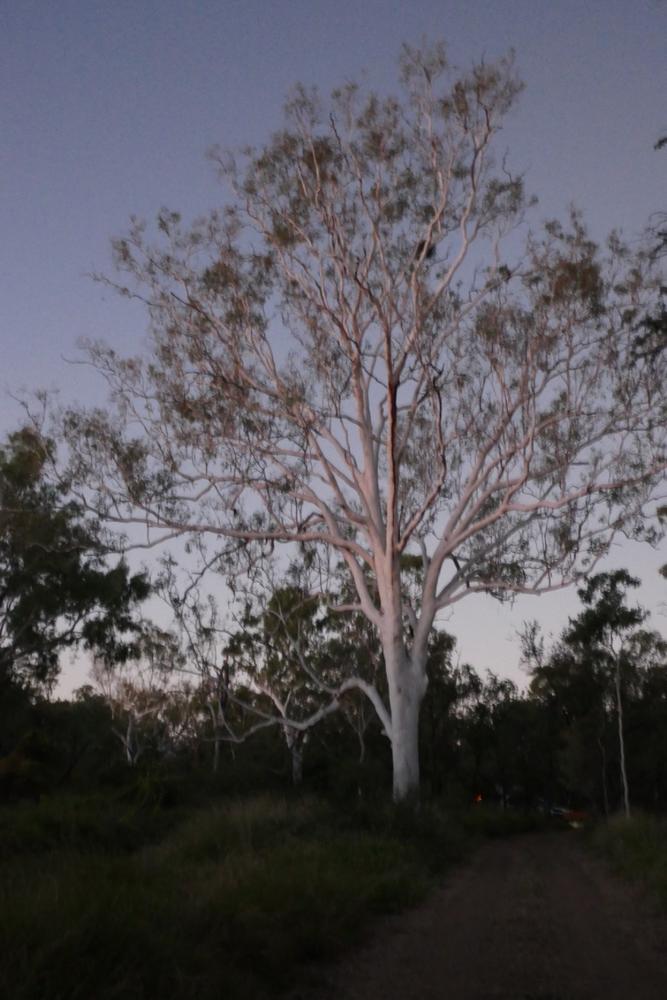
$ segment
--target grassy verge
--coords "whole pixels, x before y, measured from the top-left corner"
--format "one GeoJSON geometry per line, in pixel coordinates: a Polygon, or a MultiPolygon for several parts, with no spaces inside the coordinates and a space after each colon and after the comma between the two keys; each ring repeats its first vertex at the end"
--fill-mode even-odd
{"type": "Polygon", "coordinates": [[[644,881],[659,897],[663,905],[667,908],[667,821],[640,815],[630,820],[616,819],[608,824],[601,824],[592,832],[591,841],[594,848],[609,860],[616,870],[630,877],[644,881]]]}
{"type": "Polygon", "coordinates": [[[357,938],[371,915],[415,903],[426,890],[434,873],[461,854],[462,838],[442,814],[425,809],[416,817],[393,810],[361,810],[346,818],[319,800],[291,801],[265,796],[192,811],[186,818],[177,812],[114,800],[56,799],[0,811],[0,996],[20,1000],[146,1000],[167,996],[172,1000],[260,997],[291,982],[296,968],[306,960],[330,957],[357,938]]]}

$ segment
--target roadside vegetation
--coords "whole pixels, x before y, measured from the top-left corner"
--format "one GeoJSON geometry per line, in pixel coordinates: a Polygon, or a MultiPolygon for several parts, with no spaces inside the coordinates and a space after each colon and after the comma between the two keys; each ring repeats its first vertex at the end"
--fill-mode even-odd
{"type": "MultiPolygon", "coordinates": [[[[0,997],[15,1000],[129,1000],[264,997],[289,986],[364,937],[377,915],[417,904],[447,869],[482,839],[562,825],[570,809],[593,816],[615,811],[626,801],[639,808],[667,805],[667,776],[660,750],[665,721],[665,643],[643,627],[645,616],[625,603],[634,579],[622,574],[594,576],[597,588],[580,594],[585,608],[550,650],[533,627],[526,630],[523,655],[532,675],[529,690],[457,660],[455,638],[439,629],[430,637],[426,667],[429,681],[420,718],[421,806],[391,804],[392,760],[386,733],[357,691],[349,690],[317,724],[300,729],[288,713],[309,719],[317,710],[315,675],[336,686],[339,673],[349,662],[382,687],[382,649],[361,620],[335,617],[305,591],[278,578],[268,605],[252,607],[230,633],[211,602],[184,603],[172,589],[173,575],[154,583],[172,600],[174,631],[162,631],[140,617],[138,606],[149,582],[118,564],[109,583],[102,551],[91,568],[102,590],[93,608],[79,600],[79,553],[66,580],[60,571],[57,537],[45,546],[41,533],[54,506],[66,551],[73,536],[94,542],[77,507],[64,512],[40,484],[41,464],[33,464],[21,438],[4,456],[22,494],[8,513],[0,559],[11,588],[0,595],[0,997]],[[86,648],[97,658],[91,681],[66,702],[52,699],[62,648],[86,648]],[[23,600],[25,573],[40,583],[23,600]]],[[[664,853],[641,842],[647,876],[664,885],[664,853]]],[[[409,562],[409,579],[420,572],[409,562]]]]}
{"type": "Polygon", "coordinates": [[[465,837],[460,823],[436,809],[426,809],[417,817],[391,807],[336,809],[319,799],[260,795],[245,799],[222,799],[206,807],[147,804],[117,793],[111,798],[61,796],[0,810],[0,996],[21,1000],[56,998],[208,998],[258,997],[291,984],[297,968],[310,961],[330,958],[357,939],[372,916],[414,904],[424,895],[435,874],[462,856],[465,837]]]}
{"type": "Polygon", "coordinates": [[[592,843],[596,850],[609,860],[616,871],[642,882],[659,898],[662,905],[667,909],[667,819],[641,814],[629,820],[620,817],[607,824],[600,824],[595,830],[592,837],[592,843]]]}

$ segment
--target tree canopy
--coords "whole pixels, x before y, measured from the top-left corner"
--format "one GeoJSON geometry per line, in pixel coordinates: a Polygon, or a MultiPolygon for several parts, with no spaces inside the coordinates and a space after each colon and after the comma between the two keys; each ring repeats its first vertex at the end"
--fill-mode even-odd
{"type": "Polygon", "coordinates": [[[100,528],[65,491],[49,483],[44,472],[55,450],[52,442],[42,438],[28,427],[11,434],[0,450],[0,673],[11,681],[32,685],[50,685],[58,675],[60,653],[77,645],[103,652],[110,659],[121,658],[131,651],[136,627],[134,609],[148,595],[148,581],[143,573],[131,574],[123,560],[110,567],[106,560],[107,551],[100,528]]]}
{"type": "Polygon", "coordinates": [[[528,625],[523,636],[524,656],[532,666],[532,693],[548,701],[553,700],[561,708],[568,730],[569,758],[566,770],[580,782],[579,789],[593,800],[601,784],[605,813],[610,810],[608,760],[612,756],[608,736],[610,714],[615,716],[619,777],[618,786],[622,793],[626,815],[630,815],[629,769],[626,750],[626,701],[640,701],[643,687],[654,685],[658,693],[664,683],[664,641],[658,634],[643,627],[649,612],[627,602],[627,591],[640,585],[640,581],[624,569],[592,575],[578,591],[583,607],[563,631],[559,641],[546,657],[536,624],[528,625]]]}
{"type": "Polygon", "coordinates": [[[602,249],[591,240],[579,213],[531,233],[523,228],[526,206],[522,179],[496,150],[498,134],[521,89],[511,57],[457,71],[439,45],[422,51],[404,47],[400,70],[402,96],[382,96],[347,83],[327,100],[301,86],[286,105],[284,125],[262,148],[214,156],[230,194],[226,206],[189,226],[167,209],[159,213],[156,241],[139,220],[114,246],[120,277],[110,283],[147,304],[151,342],[147,358],[122,359],[109,346],[90,344],[90,358],[112,387],[112,409],[68,412],[64,424],[82,497],[106,520],[120,525],[142,524],[151,545],[187,534],[209,539],[208,565],[237,575],[240,547],[257,554],[305,545],[324,573],[342,561],[353,589],[339,611],[363,614],[379,636],[387,679],[382,711],[392,746],[395,796],[403,799],[419,787],[418,717],[426,686],[427,640],[438,612],[479,591],[505,596],[558,589],[593,569],[617,533],[646,535],[645,508],[666,465],[667,362],[663,351],[648,358],[635,350],[636,324],[654,306],[659,287],[651,254],[632,252],[614,235],[602,249]],[[419,584],[405,568],[406,555],[421,562],[419,584]]]}

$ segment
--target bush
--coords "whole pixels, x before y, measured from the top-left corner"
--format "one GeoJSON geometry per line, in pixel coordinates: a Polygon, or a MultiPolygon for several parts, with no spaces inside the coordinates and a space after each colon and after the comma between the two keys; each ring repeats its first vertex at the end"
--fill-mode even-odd
{"type": "Polygon", "coordinates": [[[193,813],[175,827],[173,810],[129,810],[123,801],[61,798],[0,814],[3,840],[0,867],[0,995],[17,1000],[85,1000],[93,995],[100,1000],[149,1000],[166,995],[175,1000],[266,997],[269,987],[289,984],[301,962],[332,955],[358,937],[370,915],[415,903],[428,888],[432,868],[423,844],[438,841],[434,817],[413,820],[389,808],[383,815],[343,817],[318,799],[292,800],[266,796],[217,804],[193,813]]]}
{"type": "Polygon", "coordinates": [[[118,796],[84,795],[62,794],[43,798],[38,803],[24,802],[0,809],[0,856],[33,855],[59,851],[75,852],[81,854],[94,852],[115,853],[131,852],[164,835],[177,819],[148,808],[143,808],[118,796]]]}
{"type": "Polygon", "coordinates": [[[185,810],[183,800],[203,797],[209,785],[188,784],[185,774],[176,781],[178,808],[166,808],[162,783],[148,772],[135,772],[105,796],[57,796],[0,810],[0,996],[20,1000],[134,1000],[168,997],[172,1000],[266,997],[273,986],[288,986],[304,961],[332,956],[359,938],[372,915],[415,904],[428,889],[435,874],[462,856],[472,839],[485,834],[501,835],[533,828],[533,818],[509,811],[478,809],[458,813],[428,802],[416,810],[358,800],[345,811],[319,799],[265,794],[246,798],[222,798],[218,789],[208,807],[185,810]]]}
{"type": "Polygon", "coordinates": [[[644,815],[639,815],[629,820],[618,818],[607,824],[600,824],[592,834],[592,845],[608,858],[616,869],[622,873],[645,881],[659,896],[663,904],[667,907],[667,822],[644,815]]]}

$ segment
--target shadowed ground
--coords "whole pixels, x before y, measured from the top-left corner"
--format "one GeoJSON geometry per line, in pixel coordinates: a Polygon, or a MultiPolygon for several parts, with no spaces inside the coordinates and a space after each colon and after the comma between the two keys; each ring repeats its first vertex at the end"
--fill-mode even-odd
{"type": "Polygon", "coordinates": [[[576,834],[522,836],[485,845],[468,866],[454,873],[421,909],[381,922],[371,943],[322,975],[317,987],[292,994],[294,1000],[467,1000],[667,1000],[667,926],[641,892],[609,874],[603,865],[582,850],[576,834]]]}

